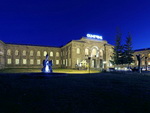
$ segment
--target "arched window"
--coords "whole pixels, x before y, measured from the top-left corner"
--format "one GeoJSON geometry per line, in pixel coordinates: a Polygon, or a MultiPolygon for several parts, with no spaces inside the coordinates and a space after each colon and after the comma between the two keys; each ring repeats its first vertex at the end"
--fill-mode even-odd
{"type": "Polygon", "coordinates": [[[56,56],[59,57],[59,52],[56,52],[56,56]]]}
{"type": "Polygon", "coordinates": [[[103,55],[103,50],[102,51],[101,49],[99,54],[101,58],[103,55]]]}
{"type": "Polygon", "coordinates": [[[17,49],[15,52],[16,57],[18,54],[19,56],[19,51],[17,49]]]}
{"type": "Polygon", "coordinates": [[[50,54],[51,58],[53,56],[53,52],[51,50],[50,54]]]}
{"type": "Polygon", "coordinates": [[[7,51],[7,55],[11,55],[11,50],[9,48],[7,51]]]}
{"type": "Polygon", "coordinates": [[[92,57],[96,57],[97,53],[97,51],[94,47],[94,49],[92,49],[92,57]]]}
{"type": "Polygon", "coordinates": [[[26,52],[27,51],[23,50],[23,56],[26,56],[26,52]]]}
{"type": "Polygon", "coordinates": [[[30,56],[33,56],[33,50],[30,51],[30,56]]]}
{"type": "Polygon", "coordinates": [[[85,55],[89,55],[89,49],[86,48],[85,51],[85,55]]]}
{"type": "Polygon", "coordinates": [[[40,56],[40,51],[37,51],[37,56],[40,56]]]}
{"type": "Polygon", "coordinates": [[[45,50],[43,54],[45,57],[47,54],[47,52],[45,50]]]}
{"type": "Polygon", "coordinates": [[[77,48],[77,54],[80,54],[80,48],[77,48]]]}
{"type": "Polygon", "coordinates": [[[148,58],[150,58],[150,52],[148,55],[148,58]]]}

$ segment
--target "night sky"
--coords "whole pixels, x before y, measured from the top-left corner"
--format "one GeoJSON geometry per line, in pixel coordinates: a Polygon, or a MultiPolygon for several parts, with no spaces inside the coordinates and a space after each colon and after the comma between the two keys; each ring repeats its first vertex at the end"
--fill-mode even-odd
{"type": "Polygon", "coordinates": [[[132,35],[133,41],[133,49],[148,48],[150,47],[150,0],[140,0],[0,0],[0,40],[1,40],[7,43],[29,44],[38,45],[59,46],[63,45],[72,40],[76,40],[81,38],[82,36],[86,36],[87,33],[102,35],[104,40],[107,40],[110,44],[114,44],[115,42],[116,28],[119,27],[123,35],[123,43],[129,31],[132,35]]]}

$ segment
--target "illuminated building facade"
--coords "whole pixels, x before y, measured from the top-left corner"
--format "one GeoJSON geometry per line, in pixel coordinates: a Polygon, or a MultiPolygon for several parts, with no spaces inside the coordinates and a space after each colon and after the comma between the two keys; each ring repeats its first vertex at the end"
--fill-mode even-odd
{"type": "Polygon", "coordinates": [[[73,40],[61,47],[40,46],[31,45],[7,44],[1,41],[0,42],[0,68],[42,68],[42,62],[45,58],[46,54],[49,54],[49,59],[52,60],[53,64],[53,68],[81,68],[85,69],[89,67],[90,64],[91,69],[105,69],[112,66],[112,65],[109,60],[111,59],[112,49],[113,46],[107,43],[107,41],[103,40],[102,41],[102,37],[94,35],[88,35],[92,37],[83,37],[79,40],[73,40]]]}
{"type": "Polygon", "coordinates": [[[144,48],[146,49],[141,49],[135,50],[133,56],[134,54],[133,58],[135,62],[133,63],[132,64],[132,65],[137,67],[138,66],[138,62],[136,56],[137,55],[139,55],[140,54],[142,59],[141,60],[141,67],[145,68],[147,64],[148,67],[150,67],[150,48],[144,48]]]}
{"type": "MultiPolygon", "coordinates": [[[[75,68],[88,69],[90,65],[91,70],[92,69],[107,69],[111,67],[113,67],[111,63],[110,62],[113,51],[112,49],[113,45],[108,44],[108,42],[104,40],[103,41],[101,36],[94,35],[88,34],[87,37],[83,37],[79,40],[73,40],[61,47],[40,46],[31,45],[11,44],[7,44],[1,41],[0,42],[0,69],[5,68],[42,68],[42,63],[45,58],[46,55],[49,54],[49,59],[52,60],[53,64],[53,68],[75,68]]],[[[150,48],[146,48],[148,49],[143,49],[135,50],[133,58],[135,62],[131,64],[133,68],[138,66],[137,62],[136,55],[141,54],[142,58],[143,56],[141,63],[141,67],[145,67],[145,65],[150,66],[150,48]],[[147,58],[147,59],[144,58],[148,57],[147,58]]]]}

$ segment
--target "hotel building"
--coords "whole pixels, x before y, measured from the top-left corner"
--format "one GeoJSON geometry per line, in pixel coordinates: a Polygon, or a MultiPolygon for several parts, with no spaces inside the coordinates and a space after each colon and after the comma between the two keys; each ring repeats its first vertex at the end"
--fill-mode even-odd
{"type": "Polygon", "coordinates": [[[88,68],[89,64],[91,69],[105,69],[112,66],[109,60],[111,59],[111,55],[113,51],[112,48],[113,46],[109,44],[106,40],[91,38],[83,37],[79,40],[73,40],[61,47],[41,46],[31,45],[13,44],[5,43],[2,41],[0,41],[0,68],[42,68],[42,63],[48,53],[49,59],[52,60],[53,64],[53,68],[88,68]]]}
{"type": "MultiPolygon", "coordinates": [[[[48,53],[49,57],[49,60],[52,60],[53,64],[53,68],[81,68],[85,69],[90,67],[92,69],[99,69],[97,70],[107,69],[111,67],[113,67],[110,61],[113,54],[113,45],[110,45],[107,41],[103,40],[98,37],[97,39],[93,38],[85,37],[83,37],[79,40],[73,40],[61,47],[41,46],[31,45],[13,44],[5,43],[2,41],[0,41],[0,69],[7,68],[43,68],[42,63],[48,53]]],[[[143,49],[135,50],[133,58],[135,62],[133,64],[132,62],[132,67],[137,67],[137,61],[136,56],[137,54],[141,54],[143,58],[141,64],[143,68],[146,64],[150,67],[150,48],[146,48],[148,49],[143,49]],[[146,61],[145,57],[147,57],[146,61]]]]}

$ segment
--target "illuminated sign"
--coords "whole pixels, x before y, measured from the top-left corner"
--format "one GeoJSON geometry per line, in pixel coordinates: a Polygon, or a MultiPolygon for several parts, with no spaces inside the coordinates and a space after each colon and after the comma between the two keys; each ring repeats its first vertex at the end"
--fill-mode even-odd
{"type": "Polygon", "coordinates": [[[103,39],[102,36],[90,34],[87,34],[87,37],[90,38],[102,40],[103,39]]]}

